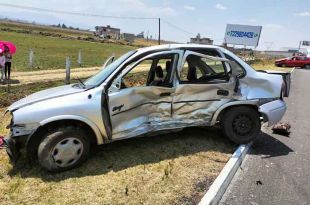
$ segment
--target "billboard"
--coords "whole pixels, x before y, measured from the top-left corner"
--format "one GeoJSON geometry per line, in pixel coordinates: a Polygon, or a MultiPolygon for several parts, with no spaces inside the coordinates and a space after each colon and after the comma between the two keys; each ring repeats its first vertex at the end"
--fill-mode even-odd
{"type": "Polygon", "coordinates": [[[305,46],[310,46],[310,41],[302,41],[302,45],[305,46]]]}
{"type": "Polygon", "coordinates": [[[224,40],[224,43],[231,44],[239,45],[252,46],[257,46],[259,41],[260,35],[262,28],[262,26],[253,26],[245,25],[231,24],[227,24],[224,40]]]}

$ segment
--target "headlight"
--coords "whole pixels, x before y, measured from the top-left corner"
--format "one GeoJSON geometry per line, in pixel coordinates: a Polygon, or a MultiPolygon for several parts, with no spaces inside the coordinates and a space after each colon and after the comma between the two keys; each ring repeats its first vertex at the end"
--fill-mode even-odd
{"type": "Polygon", "coordinates": [[[39,126],[39,124],[37,123],[30,123],[28,124],[13,124],[11,127],[11,131],[13,136],[29,135],[30,134],[34,132],[39,126]]]}

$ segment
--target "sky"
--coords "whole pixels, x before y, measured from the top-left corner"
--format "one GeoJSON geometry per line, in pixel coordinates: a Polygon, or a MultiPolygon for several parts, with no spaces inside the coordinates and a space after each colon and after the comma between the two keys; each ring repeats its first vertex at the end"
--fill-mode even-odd
{"type": "MultiPolygon", "coordinates": [[[[214,44],[222,44],[225,32],[226,24],[233,24],[256,25],[263,26],[261,36],[257,50],[279,50],[285,47],[292,47],[296,48],[301,40],[310,40],[310,0],[201,0],[104,0],[72,0],[68,1],[60,0],[14,0],[6,1],[0,0],[0,4],[3,3],[65,11],[104,15],[161,18],[161,39],[184,43],[188,42],[190,37],[195,37],[199,32],[202,37],[208,37],[214,40],[214,44]]],[[[138,20],[102,18],[83,16],[75,16],[64,14],[46,12],[32,11],[8,7],[0,5],[0,17],[4,17],[23,20],[32,21],[45,24],[54,24],[63,23],[70,26],[93,30],[96,25],[109,25],[120,28],[121,32],[132,33],[136,34],[142,31],[150,34],[153,38],[157,38],[158,34],[158,20],[154,19],[138,20]]]]}

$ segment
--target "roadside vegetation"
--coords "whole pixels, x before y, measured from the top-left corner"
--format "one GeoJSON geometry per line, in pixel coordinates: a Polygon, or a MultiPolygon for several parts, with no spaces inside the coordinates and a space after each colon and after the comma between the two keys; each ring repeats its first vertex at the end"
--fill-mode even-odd
{"type": "Polygon", "coordinates": [[[68,55],[71,59],[71,68],[80,67],[77,62],[77,56],[80,49],[82,53],[82,66],[85,67],[101,66],[107,58],[114,54],[115,56],[119,56],[137,47],[105,42],[92,42],[84,40],[79,40],[76,33],[67,33],[72,31],[62,30],[58,31],[53,28],[48,29],[39,27],[30,27],[26,30],[18,25],[12,28],[5,24],[0,24],[0,39],[13,42],[17,47],[17,52],[13,57],[13,62],[12,67],[13,71],[30,71],[50,69],[58,69],[65,68],[65,59],[68,55]],[[33,67],[29,67],[29,54],[31,48],[34,52],[33,67]],[[42,35],[42,32],[48,33],[52,35],[42,35]],[[39,28],[39,31],[35,30],[39,28]]]}
{"type": "Polygon", "coordinates": [[[277,58],[259,58],[257,59],[252,61],[246,62],[250,65],[255,69],[258,70],[272,70],[285,71],[289,71],[293,68],[286,68],[274,66],[276,65],[274,63],[277,58]]]}

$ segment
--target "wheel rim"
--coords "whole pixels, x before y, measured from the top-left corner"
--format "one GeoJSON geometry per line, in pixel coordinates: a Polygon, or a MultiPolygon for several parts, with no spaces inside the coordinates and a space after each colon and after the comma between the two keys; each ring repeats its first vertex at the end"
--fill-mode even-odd
{"type": "Polygon", "coordinates": [[[53,149],[51,155],[56,165],[60,167],[67,167],[72,165],[77,162],[80,158],[83,152],[83,144],[79,139],[70,137],[71,138],[66,138],[57,143],[53,149]]]}
{"type": "Polygon", "coordinates": [[[233,129],[235,133],[241,136],[246,136],[250,134],[252,132],[253,128],[253,123],[250,117],[246,115],[242,114],[235,117],[233,121],[233,129]]]}

